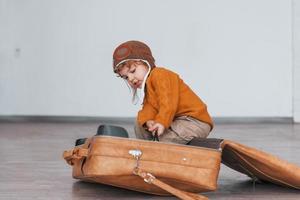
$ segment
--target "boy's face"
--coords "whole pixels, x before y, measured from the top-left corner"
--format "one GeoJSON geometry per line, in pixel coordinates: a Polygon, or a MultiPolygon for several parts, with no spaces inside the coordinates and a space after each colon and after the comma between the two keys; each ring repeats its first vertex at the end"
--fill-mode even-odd
{"type": "Polygon", "coordinates": [[[121,65],[119,71],[118,69],[118,74],[119,74],[121,78],[125,79],[128,83],[133,89],[141,88],[142,86],[143,81],[148,71],[148,66],[146,66],[143,62],[139,61],[134,61],[136,62],[129,62],[125,63],[122,67],[121,65]]]}

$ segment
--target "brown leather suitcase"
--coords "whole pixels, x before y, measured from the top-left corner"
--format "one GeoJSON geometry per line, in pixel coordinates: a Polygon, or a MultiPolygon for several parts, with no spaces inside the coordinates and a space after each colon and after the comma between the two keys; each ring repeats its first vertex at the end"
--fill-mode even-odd
{"type": "Polygon", "coordinates": [[[275,156],[259,150],[228,140],[224,140],[222,144],[222,163],[235,170],[239,172],[243,173],[247,175],[255,181],[265,181],[280,185],[289,187],[297,189],[300,189],[300,168],[296,165],[283,160],[275,156]]]}
{"type": "Polygon", "coordinates": [[[101,183],[143,192],[160,195],[168,195],[172,194],[182,199],[207,199],[203,196],[194,194],[195,193],[217,190],[217,180],[219,172],[221,160],[221,154],[220,143],[215,149],[203,147],[199,147],[159,142],[141,140],[108,136],[95,136],[86,140],[84,144],[77,146],[73,149],[64,152],[63,158],[73,167],[73,177],[81,180],[101,183]]]}
{"type": "Polygon", "coordinates": [[[133,139],[128,139],[126,132],[119,127],[107,126],[100,126],[97,134],[116,135],[120,137],[106,136],[97,136],[87,139],[81,139],[76,142],[76,147],[68,151],[64,151],[63,157],[69,164],[73,166],[73,177],[85,181],[102,183],[129,189],[153,194],[164,195],[168,195],[172,194],[182,199],[190,200],[199,199],[208,199],[204,196],[195,194],[201,192],[212,191],[217,188],[217,180],[220,167],[221,158],[222,156],[222,163],[239,172],[246,174],[255,181],[265,181],[297,189],[300,189],[300,168],[293,164],[278,158],[272,155],[256,149],[228,140],[210,138],[206,139],[195,139],[190,142],[189,146],[133,139]]]}

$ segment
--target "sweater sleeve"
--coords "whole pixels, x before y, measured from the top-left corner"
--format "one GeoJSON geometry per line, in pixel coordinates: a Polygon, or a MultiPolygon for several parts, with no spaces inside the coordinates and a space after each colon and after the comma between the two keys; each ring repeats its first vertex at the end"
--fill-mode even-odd
{"type": "Polygon", "coordinates": [[[152,104],[150,104],[146,101],[143,106],[143,107],[138,113],[138,124],[141,126],[149,120],[154,120],[155,115],[156,117],[157,111],[150,105],[152,104]]]}
{"type": "Polygon", "coordinates": [[[158,122],[164,125],[166,127],[164,128],[169,128],[173,120],[177,110],[179,101],[179,77],[175,74],[164,71],[160,73],[157,73],[154,80],[153,81],[153,85],[155,88],[155,92],[157,96],[159,105],[159,110],[157,114],[154,119],[154,121],[158,122]]]}

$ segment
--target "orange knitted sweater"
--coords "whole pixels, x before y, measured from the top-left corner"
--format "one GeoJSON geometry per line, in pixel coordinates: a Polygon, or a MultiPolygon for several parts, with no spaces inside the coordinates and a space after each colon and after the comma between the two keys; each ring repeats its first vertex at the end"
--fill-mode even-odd
{"type": "Polygon", "coordinates": [[[159,67],[155,67],[150,73],[146,81],[145,94],[143,105],[142,109],[138,113],[137,121],[141,126],[149,120],[153,120],[160,123],[166,127],[164,128],[169,128],[171,124],[175,117],[182,116],[190,116],[194,118],[209,124],[213,128],[213,122],[208,112],[205,104],[183,81],[179,76],[179,75],[169,70],[159,67]]]}

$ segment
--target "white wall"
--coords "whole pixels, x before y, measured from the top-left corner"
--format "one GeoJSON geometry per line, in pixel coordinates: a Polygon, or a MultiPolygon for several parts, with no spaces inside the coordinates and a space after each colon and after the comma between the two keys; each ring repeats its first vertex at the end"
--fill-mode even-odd
{"type": "Polygon", "coordinates": [[[132,39],[145,41],[152,49],[158,65],[165,66],[181,74],[183,78],[208,105],[209,110],[213,116],[226,116],[293,117],[292,17],[292,1],[280,0],[250,0],[246,1],[232,0],[201,1],[197,0],[182,1],[168,0],[132,0],[128,1],[118,0],[103,1],[95,0],[82,1],[78,0],[0,0],[0,115],[57,115],[80,116],[134,116],[138,108],[130,103],[130,93],[123,81],[114,77],[111,66],[113,49],[120,43],[132,39]]]}
{"type": "Polygon", "coordinates": [[[294,78],[294,82],[293,103],[293,113],[294,121],[299,122],[300,122],[300,2],[295,0],[293,0],[293,45],[293,60],[294,72],[293,70],[294,78]]]}

